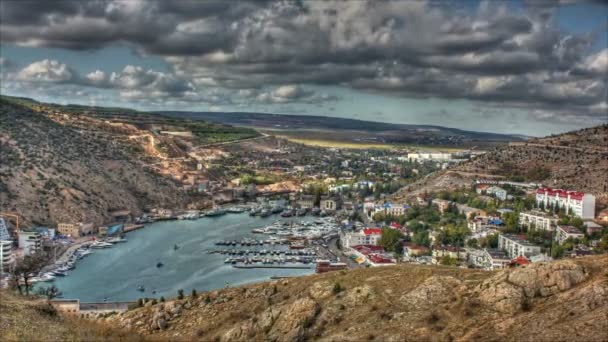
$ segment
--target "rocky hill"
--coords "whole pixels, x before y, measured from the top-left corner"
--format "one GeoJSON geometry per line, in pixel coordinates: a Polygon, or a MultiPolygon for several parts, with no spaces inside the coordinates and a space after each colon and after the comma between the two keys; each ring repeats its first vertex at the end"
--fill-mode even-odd
{"type": "Polygon", "coordinates": [[[120,330],[106,325],[58,315],[54,308],[44,300],[40,299],[19,297],[3,289],[0,293],[0,340],[5,342],[36,341],[142,341],[146,340],[132,332],[120,330]]]}
{"type": "Polygon", "coordinates": [[[16,212],[30,224],[53,224],[60,222],[90,221],[100,224],[111,219],[107,212],[117,209],[129,209],[135,214],[140,213],[145,206],[175,207],[183,205],[185,198],[173,181],[153,173],[141,166],[142,149],[103,131],[94,131],[91,125],[89,130],[84,130],[71,124],[69,120],[60,122],[46,112],[35,111],[27,107],[3,99],[0,104],[0,207],[4,211],[16,212]]]}
{"type": "Polygon", "coordinates": [[[595,127],[543,138],[532,139],[526,142],[516,142],[490,150],[485,154],[479,156],[468,162],[458,165],[446,171],[437,173],[402,190],[396,197],[410,197],[421,193],[453,188],[470,185],[472,181],[478,178],[484,178],[505,179],[541,183],[547,186],[570,189],[592,193],[597,196],[597,202],[601,205],[608,205],[608,124],[595,127]]]}
{"type": "Polygon", "coordinates": [[[553,341],[607,341],[608,334],[608,255],[549,263],[539,263],[527,267],[496,272],[489,272],[443,267],[405,265],[390,267],[361,269],[295,278],[219,290],[192,297],[155,304],[149,302],[144,307],[101,320],[148,337],[177,340],[224,341],[418,341],[422,340],[439,341],[493,341],[516,340],[553,341]]]}

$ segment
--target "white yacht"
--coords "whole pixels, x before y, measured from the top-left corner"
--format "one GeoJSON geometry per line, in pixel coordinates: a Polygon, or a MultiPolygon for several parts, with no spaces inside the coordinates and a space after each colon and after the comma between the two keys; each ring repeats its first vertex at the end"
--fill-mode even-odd
{"type": "Polygon", "coordinates": [[[110,248],[114,245],[113,244],[106,242],[100,241],[96,241],[90,245],[90,248],[102,249],[103,248],[110,248]]]}

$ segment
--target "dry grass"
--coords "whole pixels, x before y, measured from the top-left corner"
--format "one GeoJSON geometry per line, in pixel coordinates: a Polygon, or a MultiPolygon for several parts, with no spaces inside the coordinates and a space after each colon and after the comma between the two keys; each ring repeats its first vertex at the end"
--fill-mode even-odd
{"type": "Polygon", "coordinates": [[[27,298],[18,296],[3,290],[0,294],[0,341],[110,341],[145,341],[150,339],[134,333],[117,329],[111,326],[93,321],[89,321],[73,317],[62,317],[44,300],[33,298],[27,298]]]}

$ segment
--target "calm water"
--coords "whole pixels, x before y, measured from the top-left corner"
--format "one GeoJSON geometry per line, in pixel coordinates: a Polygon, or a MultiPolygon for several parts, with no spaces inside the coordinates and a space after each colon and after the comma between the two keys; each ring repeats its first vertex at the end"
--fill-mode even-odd
{"type": "MultiPolygon", "coordinates": [[[[218,254],[206,254],[209,249],[225,248],[213,244],[219,240],[231,240],[246,236],[253,237],[251,229],[266,226],[279,219],[299,221],[303,218],[282,218],[275,216],[264,218],[252,217],[244,214],[230,214],[213,218],[204,218],[194,221],[166,221],[149,224],[143,229],[126,234],[129,242],[117,244],[112,248],[98,250],[78,262],[75,270],[71,271],[67,277],[58,277],[54,283],[63,293],[63,297],[67,299],[77,298],[84,302],[101,301],[107,296],[109,301],[120,301],[133,300],[143,297],[176,297],[178,288],[190,293],[193,288],[201,291],[252,282],[267,280],[272,276],[293,276],[314,273],[314,269],[236,269],[224,263],[226,256],[218,254]],[[143,293],[136,290],[140,283],[147,289],[143,293]],[[160,260],[165,265],[160,268],[155,267],[160,260]],[[179,246],[179,250],[174,250],[175,243],[179,246]],[[152,294],[152,289],[157,290],[156,294],[152,294]]],[[[264,234],[257,238],[267,238],[264,234]]]]}

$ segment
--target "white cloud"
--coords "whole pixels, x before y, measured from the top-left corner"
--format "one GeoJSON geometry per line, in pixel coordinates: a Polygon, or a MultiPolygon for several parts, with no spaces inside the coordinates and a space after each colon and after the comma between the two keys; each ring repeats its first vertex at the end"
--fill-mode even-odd
{"type": "Polygon", "coordinates": [[[32,63],[17,73],[17,79],[21,81],[36,82],[36,81],[43,82],[64,82],[73,81],[75,74],[67,65],[54,60],[45,59],[45,60],[32,63]]]}

